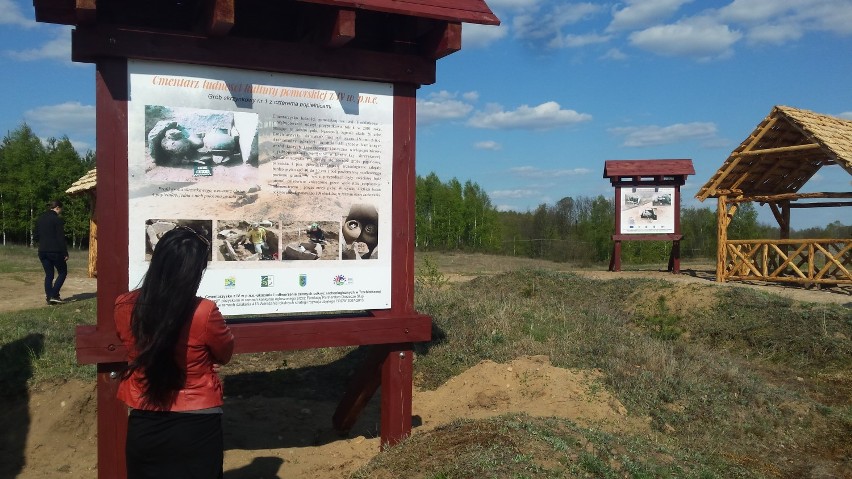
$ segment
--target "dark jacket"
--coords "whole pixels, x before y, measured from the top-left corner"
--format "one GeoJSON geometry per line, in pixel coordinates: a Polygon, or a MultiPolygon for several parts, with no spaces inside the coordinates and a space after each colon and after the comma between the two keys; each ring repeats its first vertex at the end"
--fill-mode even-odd
{"type": "Polygon", "coordinates": [[[36,222],[34,233],[34,240],[39,244],[38,248],[38,252],[61,253],[67,257],[68,255],[67,243],[64,234],[64,220],[54,210],[47,210],[39,216],[36,222]]]}

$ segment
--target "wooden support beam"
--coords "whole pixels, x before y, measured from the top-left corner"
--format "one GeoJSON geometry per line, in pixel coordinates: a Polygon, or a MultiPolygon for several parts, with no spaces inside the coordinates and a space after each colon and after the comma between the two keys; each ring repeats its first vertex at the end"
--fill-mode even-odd
{"type": "MultiPolygon", "coordinates": [[[[704,192],[698,195],[698,199],[702,201],[708,197],[716,193],[716,189],[727,176],[739,163],[739,161],[744,157],[741,155],[731,155],[733,158],[724,170],[717,173],[713,182],[704,192]]],[[[760,130],[743,150],[744,151],[748,151],[761,140],[763,136],[775,125],[777,118],[771,118],[770,120],[766,121],[760,129],[760,130]]]]}
{"type": "Polygon", "coordinates": [[[329,47],[334,48],[338,48],[348,43],[354,39],[356,34],[355,28],[356,24],[356,12],[352,10],[342,9],[338,9],[335,13],[328,38],[324,43],[329,47]]]}
{"type": "Polygon", "coordinates": [[[813,202],[815,203],[792,204],[788,207],[793,208],[801,209],[804,208],[811,208],[834,207],[852,207],[852,202],[813,202]]]}
{"type": "Polygon", "coordinates": [[[422,53],[428,58],[436,60],[461,50],[462,32],[462,28],[461,23],[453,22],[445,22],[434,29],[428,34],[422,44],[422,53]]]}
{"type": "Polygon", "coordinates": [[[757,195],[743,196],[735,198],[727,198],[730,203],[754,202],[769,203],[787,200],[794,201],[802,199],[833,198],[852,198],[852,192],[815,192],[813,193],[784,193],[772,195],[757,195]]]}
{"type": "Polygon", "coordinates": [[[332,423],[335,430],[341,433],[346,433],[352,428],[363,410],[380,386],[382,378],[381,374],[382,366],[391,348],[387,345],[373,345],[367,355],[353,376],[332,418],[332,423]]]}
{"type": "Polygon", "coordinates": [[[107,26],[89,28],[78,28],[72,32],[72,60],[85,63],[95,62],[108,58],[120,58],[196,64],[253,70],[370,81],[395,82],[416,85],[435,83],[436,61],[411,55],[361,50],[330,49],[326,46],[235,37],[231,35],[220,37],[209,37],[198,35],[143,31],[107,26]]]}
{"type": "Polygon", "coordinates": [[[727,217],[726,196],[719,196],[717,199],[717,250],[716,273],[716,282],[724,282],[725,278],[725,269],[727,250],[727,217]]]}
{"type": "Polygon", "coordinates": [[[734,156],[754,156],[767,154],[782,153],[806,150],[815,149],[819,149],[821,146],[817,143],[813,143],[809,144],[782,147],[770,148],[755,150],[744,151],[734,154],[734,156]]]}
{"type": "Polygon", "coordinates": [[[235,19],[234,8],[234,4],[235,0],[209,0],[210,9],[206,25],[206,30],[207,34],[213,37],[221,37],[227,35],[233,27],[235,19]]]}
{"type": "Polygon", "coordinates": [[[95,24],[97,19],[96,10],[96,0],[75,0],[75,13],[78,25],[91,25],[95,24]]]}

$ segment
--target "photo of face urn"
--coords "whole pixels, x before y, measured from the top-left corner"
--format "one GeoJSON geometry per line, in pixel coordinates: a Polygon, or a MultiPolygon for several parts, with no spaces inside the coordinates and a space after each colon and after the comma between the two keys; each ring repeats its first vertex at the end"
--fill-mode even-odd
{"type": "Polygon", "coordinates": [[[374,205],[368,204],[353,204],[348,214],[343,221],[341,234],[344,241],[341,256],[343,260],[358,259],[378,259],[378,213],[374,205]]]}

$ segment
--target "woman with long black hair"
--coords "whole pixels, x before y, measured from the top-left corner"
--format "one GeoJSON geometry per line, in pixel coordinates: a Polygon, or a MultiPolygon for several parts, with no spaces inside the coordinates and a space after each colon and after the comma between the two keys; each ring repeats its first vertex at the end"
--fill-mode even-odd
{"type": "Polygon", "coordinates": [[[205,270],[210,247],[209,240],[188,227],[180,226],[164,234],[157,244],[141,287],[118,297],[115,304],[114,317],[119,337],[128,350],[128,365],[119,387],[118,396],[129,408],[126,454],[128,478],[221,478],[223,474],[223,441],[222,422],[223,388],[217,373],[218,367],[230,360],[233,351],[234,337],[214,302],[195,296],[205,270]]]}

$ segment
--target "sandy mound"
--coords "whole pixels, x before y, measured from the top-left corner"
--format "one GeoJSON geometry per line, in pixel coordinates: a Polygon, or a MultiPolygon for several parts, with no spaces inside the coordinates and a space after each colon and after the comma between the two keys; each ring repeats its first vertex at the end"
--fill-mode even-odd
{"type": "MultiPolygon", "coordinates": [[[[233,398],[226,413],[226,477],[230,479],[255,477],[344,478],[379,452],[375,398],[357,426],[353,438],[339,438],[330,428],[330,418],[337,404],[281,398],[233,398]]],[[[566,417],[583,424],[598,424],[608,429],[642,428],[644,423],[627,417],[625,408],[602,387],[600,372],[567,370],[553,367],[545,356],[519,358],[506,365],[484,361],[433,391],[415,391],[413,401],[414,435],[460,418],[482,418],[510,412],[525,412],[530,415],[566,417]]],[[[82,479],[94,477],[96,460],[95,385],[72,381],[48,390],[35,392],[29,400],[30,427],[25,449],[26,465],[19,478],[61,477],[82,479]]]]}

